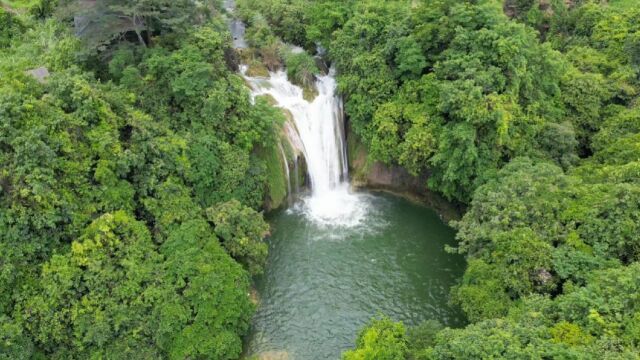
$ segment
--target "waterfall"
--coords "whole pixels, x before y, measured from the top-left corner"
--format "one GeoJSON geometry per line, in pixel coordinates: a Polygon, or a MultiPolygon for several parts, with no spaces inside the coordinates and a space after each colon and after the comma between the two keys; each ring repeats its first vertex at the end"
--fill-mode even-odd
{"type": "MultiPolygon", "coordinates": [[[[303,210],[311,219],[321,224],[351,226],[359,223],[364,215],[365,207],[361,206],[361,196],[349,192],[348,175],[348,168],[346,152],[342,105],[340,98],[336,94],[336,83],[333,70],[327,75],[318,77],[316,83],[318,95],[310,102],[304,99],[302,89],[288,81],[286,73],[282,71],[270,73],[270,78],[244,77],[252,87],[252,96],[269,95],[274,99],[277,105],[291,114],[301,142],[310,180],[311,195],[303,199],[303,210]]],[[[243,75],[247,67],[242,67],[243,75]]]]}

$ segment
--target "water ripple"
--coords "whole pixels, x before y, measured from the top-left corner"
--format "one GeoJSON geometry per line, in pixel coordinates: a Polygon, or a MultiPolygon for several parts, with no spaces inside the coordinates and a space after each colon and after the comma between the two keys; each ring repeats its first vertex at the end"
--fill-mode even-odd
{"type": "Polygon", "coordinates": [[[367,194],[349,194],[358,198],[359,205],[367,208],[359,220],[336,223],[318,221],[309,215],[309,207],[303,200],[291,211],[282,212],[272,219],[273,233],[270,243],[270,252],[265,275],[257,281],[261,302],[253,321],[253,334],[248,341],[249,354],[273,353],[282,354],[286,352],[289,359],[338,359],[343,350],[353,346],[358,331],[370,318],[382,313],[412,325],[428,319],[436,319],[449,326],[461,325],[464,321],[459,310],[449,306],[449,290],[462,273],[464,262],[462,258],[445,252],[444,245],[452,243],[454,234],[432,211],[393,197],[367,194]]]}

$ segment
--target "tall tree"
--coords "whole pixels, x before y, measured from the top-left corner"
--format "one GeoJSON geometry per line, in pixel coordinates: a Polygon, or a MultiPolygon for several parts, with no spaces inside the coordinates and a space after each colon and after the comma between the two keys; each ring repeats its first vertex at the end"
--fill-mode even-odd
{"type": "Polygon", "coordinates": [[[143,46],[148,45],[142,33],[147,32],[147,39],[149,39],[152,33],[183,32],[189,25],[198,20],[198,15],[203,15],[203,9],[199,8],[196,2],[189,0],[136,0],[132,1],[124,0],[106,0],[102,1],[78,0],[63,0],[60,12],[63,17],[73,17],[77,34],[84,38],[91,49],[103,50],[112,40],[120,37],[126,32],[131,31],[135,33],[139,42],[143,46]]]}

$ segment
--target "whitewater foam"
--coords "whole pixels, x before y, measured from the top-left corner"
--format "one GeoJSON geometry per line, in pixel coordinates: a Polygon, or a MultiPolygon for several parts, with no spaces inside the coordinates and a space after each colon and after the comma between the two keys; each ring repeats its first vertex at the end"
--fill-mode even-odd
{"type": "Polygon", "coordinates": [[[317,77],[316,85],[317,95],[310,103],[304,98],[302,89],[288,81],[285,71],[271,72],[268,78],[250,77],[246,75],[246,67],[241,67],[242,73],[251,86],[253,96],[268,95],[272,97],[278,106],[290,112],[301,141],[311,184],[311,194],[302,198],[296,206],[313,222],[326,226],[353,227],[361,224],[366,215],[365,195],[352,193],[349,186],[344,130],[341,99],[336,94],[336,84],[333,70],[327,75],[317,77]]]}

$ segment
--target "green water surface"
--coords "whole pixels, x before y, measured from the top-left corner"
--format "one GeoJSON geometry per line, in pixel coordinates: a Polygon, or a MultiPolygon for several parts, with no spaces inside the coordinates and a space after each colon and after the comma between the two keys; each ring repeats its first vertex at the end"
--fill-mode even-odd
{"type": "Polygon", "coordinates": [[[362,194],[362,205],[367,212],[360,224],[352,227],[337,227],[312,223],[305,215],[300,206],[274,214],[271,219],[272,235],[269,240],[269,256],[265,274],[257,280],[260,303],[252,324],[252,334],[248,341],[248,354],[276,359],[339,359],[342,351],[353,347],[359,330],[373,316],[383,314],[412,326],[428,319],[435,319],[448,326],[460,326],[465,322],[460,310],[449,304],[450,287],[460,278],[464,268],[464,258],[444,252],[445,244],[454,245],[454,231],[443,223],[434,211],[387,194],[362,194]]]}

